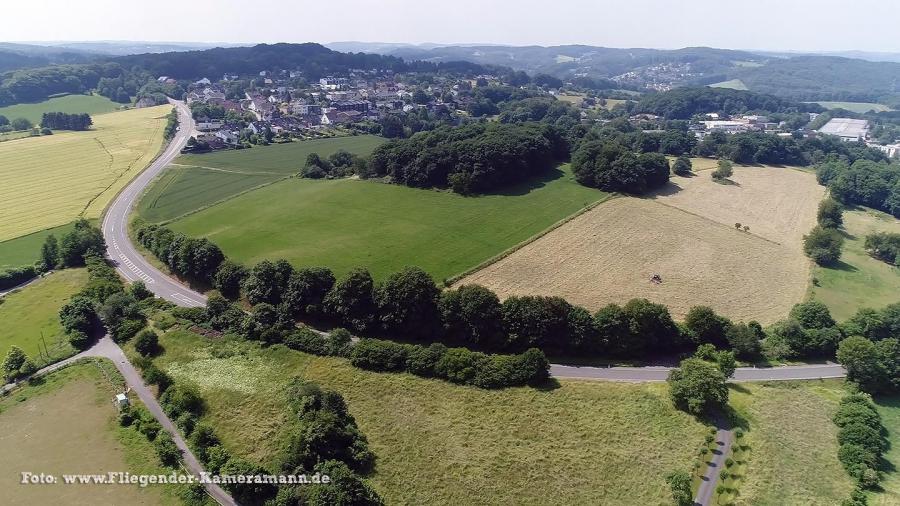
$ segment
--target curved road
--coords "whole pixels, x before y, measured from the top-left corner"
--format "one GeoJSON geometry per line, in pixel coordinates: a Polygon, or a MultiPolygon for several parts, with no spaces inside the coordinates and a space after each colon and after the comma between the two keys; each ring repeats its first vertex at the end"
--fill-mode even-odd
{"type": "Polygon", "coordinates": [[[195,125],[188,108],[182,101],[170,101],[178,111],[180,128],[163,153],[156,158],[148,167],[123,189],[107,209],[102,224],[102,232],[107,244],[107,255],[113,262],[121,274],[130,281],[142,280],[153,293],[157,296],[181,306],[194,307],[205,306],[206,297],[190,289],[163,273],[147,261],[135,248],[128,235],[128,216],[145,189],[166,167],[179,153],[195,130],[195,125]]]}

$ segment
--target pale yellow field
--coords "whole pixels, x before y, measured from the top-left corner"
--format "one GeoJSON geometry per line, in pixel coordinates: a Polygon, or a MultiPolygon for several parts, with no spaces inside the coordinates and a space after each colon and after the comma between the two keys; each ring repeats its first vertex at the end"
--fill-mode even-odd
{"type": "Polygon", "coordinates": [[[154,158],[162,145],[165,116],[170,110],[169,105],[93,116],[94,125],[92,130],[84,132],[59,132],[52,135],[0,143],[0,241],[67,223],[82,215],[88,218],[98,218],[104,208],[116,193],[154,158]]]}
{"type": "Polygon", "coordinates": [[[503,298],[513,295],[558,295],[593,311],[609,303],[622,303],[640,296],[668,306],[676,318],[683,317],[693,305],[707,305],[736,320],[757,320],[766,325],[784,317],[793,305],[804,298],[810,274],[810,263],[801,251],[801,236],[814,225],[816,206],[824,194],[811,174],[789,169],[765,168],[735,168],[734,185],[719,185],[703,174],[692,178],[673,178],[673,183],[658,195],[648,198],[620,197],[604,203],[497,262],[459,281],[457,285],[475,283],[490,287],[503,298]],[[750,232],[736,231],[734,222],[750,225],[750,232]],[[648,281],[653,274],[659,274],[664,282],[657,285],[648,281]]]}

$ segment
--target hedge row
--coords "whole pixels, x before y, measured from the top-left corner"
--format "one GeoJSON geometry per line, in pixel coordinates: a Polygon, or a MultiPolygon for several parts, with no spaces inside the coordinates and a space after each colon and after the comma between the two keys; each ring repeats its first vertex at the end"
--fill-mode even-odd
{"type": "Polygon", "coordinates": [[[0,271],[0,290],[11,288],[27,281],[37,275],[36,269],[32,266],[22,266],[24,267],[12,268],[0,271]]]}
{"type": "Polygon", "coordinates": [[[847,396],[841,400],[839,408],[832,420],[839,428],[838,439],[839,445],[838,458],[849,474],[856,479],[860,488],[869,489],[876,488],[882,476],[878,469],[883,453],[887,450],[888,444],[884,436],[886,432],[876,408],[869,395],[861,393],[856,393],[847,396]]]}
{"type": "Polygon", "coordinates": [[[487,389],[540,384],[549,378],[549,363],[542,351],[532,348],[519,355],[490,355],[472,351],[466,348],[449,348],[439,343],[434,343],[428,346],[405,344],[375,339],[361,339],[350,351],[350,363],[359,368],[377,371],[405,371],[419,376],[441,378],[456,383],[471,385],[487,389]]]}

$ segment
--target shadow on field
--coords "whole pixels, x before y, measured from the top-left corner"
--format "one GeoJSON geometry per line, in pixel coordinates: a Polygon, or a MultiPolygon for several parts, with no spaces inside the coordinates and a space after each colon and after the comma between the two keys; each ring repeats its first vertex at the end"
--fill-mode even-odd
{"type": "Polygon", "coordinates": [[[543,187],[550,182],[565,176],[565,172],[555,167],[544,172],[539,175],[517,184],[499,191],[486,193],[486,195],[519,196],[525,195],[535,190],[543,187]]]}
{"type": "Polygon", "coordinates": [[[859,270],[858,268],[841,260],[839,260],[835,265],[827,268],[834,270],[845,272],[855,272],[859,270]]]}

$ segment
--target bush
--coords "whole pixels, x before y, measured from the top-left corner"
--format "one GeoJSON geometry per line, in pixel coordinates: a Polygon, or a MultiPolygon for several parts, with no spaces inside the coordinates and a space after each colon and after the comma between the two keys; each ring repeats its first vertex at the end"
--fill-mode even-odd
{"type": "Polygon", "coordinates": [[[145,328],[146,324],[142,319],[124,319],[116,325],[112,327],[111,332],[113,339],[118,343],[123,343],[128,341],[145,328]]]}
{"type": "Polygon", "coordinates": [[[164,371],[157,367],[154,363],[150,362],[142,369],[142,377],[147,384],[157,385],[159,393],[161,393],[166,391],[172,383],[171,378],[164,371]]]}
{"type": "Polygon", "coordinates": [[[181,452],[168,432],[163,431],[158,433],[153,443],[155,450],[163,465],[167,467],[176,467],[181,457],[181,452]]]}
{"type": "Polygon", "coordinates": [[[0,290],[4,290],[18,285],[36,276],[37,272],[33,266],[23,266],[25,267],[13,268],[0,271],[0,290]]]}
{"type": "Polygon", "coordinates": [[[326,338],[313,330],[305,327],[291,333],[284,338],[283,343],[290,348],[296,350],[316,355],[327,355],[328,344],[326,338]]]}
{"type": "Polygon", "coordinates": [[[188,412],[199,416],[202,413],[204,405],[203,401],[196,389],[190,386],[179,383],[170,386],[160,397],[160,403],[168,415],[176,417],[183,413],[188,412]]]}
{"type": "Polygon", "coordinates": [[[361,339],[352,349],[350,353],[350,362],[353,366],[368,370],[381,371],[402,371],[405,367],[407,356],[407,349],[405,345],[387,341],[372,339],[361,339]]]}
{"type": "Polygon", "coordinates": [[[840,232],[834,229],[827,229],[817,225],[808,235],[804,236],[804,253],[820,266],[833,266],[840,260],[843,243],[843,237],[840,232]]]}
{"type": "Polygon", "coordinates": [[[673,171],[676,175],[683,176],[687,176],[691,175],[692,171],[692,163],[690,159],[687,155],[680,155],[676,160],[672,167],[673,171]]]}
{"type": "Polygon", "coordinates": [[[843,466],[849,473],[853,474],[863,467],[873,467],[877,462],[877,454],[869,449],[856,444],[843,444],[839,446],[838,455],[839,460],[843,466]]]}
{"type": "Polygon", "coordinates": [[[152,329],[144,329],[137,334],[134,345],[136,351],[144,357],[154,355],[158,350],[158,336],[152,329]]]}
{"type": "Polygon", "coordinates": [[[436,375],[452,382],[464,384],[472,381],[476,374],[477,361],[479,357],[473,352],[464,348],[453,348],[447,350],[435,364],[434,369],[436,375]]]}
{"type": "Polygon", "coordinates": [[[887,442],[883,439],[878,430],[859,422],[851,422],[841,428],[838,434],[838,440],[839,444],[844,445],[851,444],[860,446],[879,455],[885,451],[887,442]]]}
{"type": "Polygon", "coordinates": [[[834,416],[833,421],[838,427],[842,428],[852,423],[859,423],[867,426],[875,430],[879,430],[882,426],[880,416],[872,406],[859,403],[847,403],[841,405],[834,416]]]}
{"type": "Polygon", "coordinates": [[[841,227],[843,223],[843,218],[842,214],[843,210],[842,206],[835,200],[829,197],[820,202],[818,209],[817,216],[818,224],[823,228],[827,228],[836,229],[841,227]]]}
{"type": "Polygon", "coordinates": [[[91,339],[88,335],[83,332],[78,330],[75,330],[68,333],[67,336],[69,342],[74,348],[78,350],[82,350],[87,349],[91,341],[91,339]]]}
{"type": "Polygon", "coordinates": [[[435,367],[447,350],[445,345],[438,343],[433,343],[428,346],[411,346],[407,351],[406,366],[406,370],[413,374],[424,377],[430,377],[435,375],[435,367]]]}
{"type": "Polygon", "coordinates": [[[711,175],[714,180],[719,181],[725,180],[733,175],[733,167],[731,162],[727,160],[722,159],[718,161],[717,168],[711,175]]]}
{"type": "Polygon", "coordinates": [[[326,351],[328,355],[337,356],[347,356],[349,355],[352,343],[352,334],[347,330],[342,328],[338,328],[331,331],[326,338],[326,351]]]}

